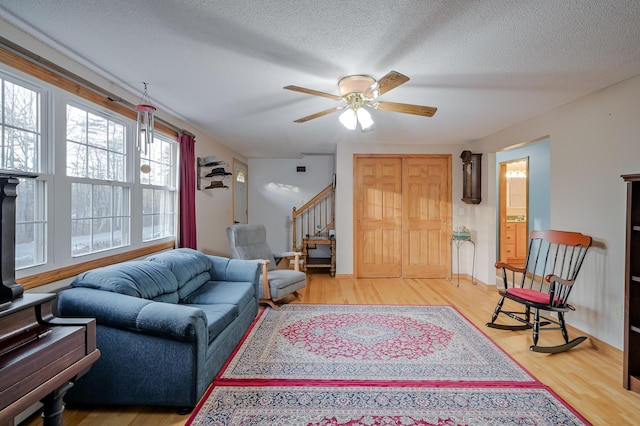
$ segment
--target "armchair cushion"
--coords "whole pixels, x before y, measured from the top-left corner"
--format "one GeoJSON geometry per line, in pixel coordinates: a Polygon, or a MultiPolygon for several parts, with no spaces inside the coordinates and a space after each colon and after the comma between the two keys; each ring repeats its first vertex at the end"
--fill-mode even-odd
{"type": "Polygon", "coordinates": [[[238,259],[262,259],[270,261],[268,267],[269,271],[276,269],[276,262],[273,254],[269,246],[266,241],[266,228],[262,225],[243,225],[239,226],[231,226],[227,228],[227,234],[231,251],[232,257],[238,259]]]}
{"type": "MultiPolygon", "coordinates": [[[[276,269],[268,272],[268,277],[269,287],[271,294],[271,298],[278,299],[283,297],[301,288],[306,286],[306,274],[300,271],[281,269],[276,269]]],[[[259,294],[261,299],[265,297],[263,289],[261,287],[259,294]]]]}

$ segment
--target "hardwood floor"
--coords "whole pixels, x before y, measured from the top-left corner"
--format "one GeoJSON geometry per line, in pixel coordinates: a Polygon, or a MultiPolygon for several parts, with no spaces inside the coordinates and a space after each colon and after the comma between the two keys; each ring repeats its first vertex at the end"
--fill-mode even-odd
{"type": "MultiPolygon", "coordinates": [[[[531,343],[531,331],[513,332],[488,328],[484,325],[490,318],[498,298],[498,294],[482,285],[473,286],[469,280],[461,279],[460,287],[456,287],[455,281],[415,279],[357,279],[337,276],[333,279],[327,274],[309,274],[307,288],[301,292],[301,300],[292,303],[331,304],[368,304],[419,305],[440,304],[453,305],[466,317],[540,381],[548,386],[594,425],[640,425],[640,396],[622,388],[622,352],[604,343],[592,338],[567,352],[551,355],[530,352],[528,348],[531,343]]],[[[64,413],[66,426],[118,425],[178,426],[185,423],[189,416],[176,415],[174,408],[140,407],[84,409],[67,409],[64,413]]],[[[550,331],[542,333],[540,343],[560,341],[559,332],[550,331]]],[[[23,423],[30,426],[42,424],[40,418],[32,418],[23,423]]],[[[576,330],[569,328],[570,338],[579,334],[576,330]]]]}

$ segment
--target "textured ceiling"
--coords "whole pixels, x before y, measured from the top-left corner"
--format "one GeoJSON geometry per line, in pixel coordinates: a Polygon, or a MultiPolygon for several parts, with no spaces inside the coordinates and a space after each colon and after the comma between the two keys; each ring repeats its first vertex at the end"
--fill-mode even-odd
{"type": "Polygon", "coordinates": [[[149,94],[161,110],[185,119],[200,131],[249,158],[271,157],[290,158],[305,153],[333,153],[337,143],[457,144],[475,140],[640,73],[640,0],[500,0],[435,1],[263,0],[0,0],[0,17],[135,94],[141,92],[143,80],[149,83],[149,94]],[[348,74],[370,74],[378,79],[392,69],[411,77],[409,82],[381,96],[381,100],[439,107],[433,118],[373,110],[376,131],[365,133],[343,129],[335,113],[299,125],[292,120],[339,105],[334,100],[283,90],[282,86],[295,85],[337,94],[337,80],[348,74]]]}

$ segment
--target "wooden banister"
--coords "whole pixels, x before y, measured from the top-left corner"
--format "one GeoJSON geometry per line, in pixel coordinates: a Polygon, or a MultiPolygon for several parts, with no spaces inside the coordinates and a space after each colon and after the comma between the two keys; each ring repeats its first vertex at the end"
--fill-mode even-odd
{"type": "Polygon", "coordinates": [[[306,235],[316,235],[327,232],[334,227],[335,214],[334,212],[335,202],[333,185],[329,185],[313,197],[300,208],[293,207],[292,212],[292,250],[296,251],[300,249],[298,242],[306,235]]]}

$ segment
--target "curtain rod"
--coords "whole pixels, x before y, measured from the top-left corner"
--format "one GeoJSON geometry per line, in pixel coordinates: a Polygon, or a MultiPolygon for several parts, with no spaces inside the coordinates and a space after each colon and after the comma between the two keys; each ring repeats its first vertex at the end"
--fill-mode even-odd
{"type": "MultiPolygon", "coordinates": [[[[104,96],[111,101],[120,103],[135,112],[135,105],[105,90],[99,86],[38,55],[1,36],[0,38],[0,45],[23,58],[36,65],[46,69],[79,85],[99,95],[104,96]]],[[[174,131],[179,135],[184,134],[194,138],[195,135],[168,122],[160,118],[156,117],[156,121],[174,131]]]]}

